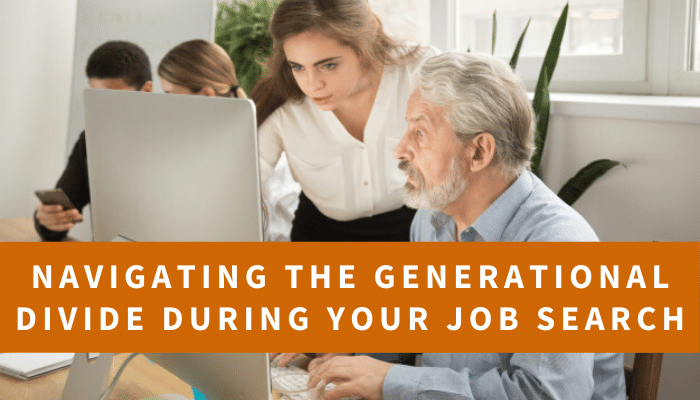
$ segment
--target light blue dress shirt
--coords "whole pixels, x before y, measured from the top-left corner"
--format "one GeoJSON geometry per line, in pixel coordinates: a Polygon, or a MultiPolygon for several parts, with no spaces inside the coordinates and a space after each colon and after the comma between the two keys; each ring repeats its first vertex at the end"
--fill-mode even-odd
{"type": "MultiPolygon", "coordinates": [[[[538,178],[529,171],[524,171],[514,182],[472,225],[460,233],[460,241],[486,241],[491,242],[508,241],[512,242],[543,241],[598,241],[596,234],[582,216],[565,203],[538,178]]],[[[456,224],[451,217],[439,211],[427,210],[418,210],[411,227],[411,241],[456,241],[456,224]]]]}
{"type": "MultiPolygon", "coordinates": [[[[453,399],[564,399],[625,400],[625,388],[622,353],[462,353],[424,353],[422,367],[395,365],[389,370],[383,385],[384,400],[453,399]]],[[[525,171],[515,181],[470,227],[459,233],[461,241],[599,241],[593,230],[578,213],[560,199],[529,171],[525,171]]],[[[456,225],[452,218],[440,211],[418,210],[411,228],[411,241],[456,241],[456,225]]],[[[386,359],[392,356],[385,354],[374,357],[386,359]]]]}
{"type": "Polygon", "coordinates": [[[469,399],[508,400],[556,399],[561,400],[625,400],[625,386],[623,368],[623,354],[619,353],[424,353],[422,367],[395,365],[389,370],[383,385],[383,400],[465,400],[469,399]]]}

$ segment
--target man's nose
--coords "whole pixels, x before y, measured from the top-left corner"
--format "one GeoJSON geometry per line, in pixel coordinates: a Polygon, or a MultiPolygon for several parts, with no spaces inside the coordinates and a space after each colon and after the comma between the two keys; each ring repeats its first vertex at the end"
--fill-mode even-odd
{"type": "Polygon", "coordinates": [[[402,160],[409,160],[412,153],[408,144],[408,138],[407,140],[408,133],[405,133],[399,142],[394,150],[393,154],[395,158],[402,160]]]}

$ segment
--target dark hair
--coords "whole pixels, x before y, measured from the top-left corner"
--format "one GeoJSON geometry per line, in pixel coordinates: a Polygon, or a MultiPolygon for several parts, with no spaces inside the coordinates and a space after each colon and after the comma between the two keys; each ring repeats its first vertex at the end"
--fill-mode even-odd
{"type": "Polygon", "coordinates": [[[239,88],[234,66],[230,57],[225,50],[215,43],[199,39],[183,42],[169,51],[160,62],[157,71],[158,75],[163,79],[171,83],[185,87],[195,94],[207,86],[212,88],[217,95],[223,97],[246,97],[243,91],[239,88]]]}
{"type": "Polygon", "coordinates": [[[113,78],[122,78],[126,84],[140,90],[146,82],[151,81],[152,77],[150,63],[147,55],[140,47],[132,43],[124,41],[110,41],[103,44],[93,51],[88,59],[86,67],[86,74],[88,78],[104,79],[113,78]]]}
{"type": "Polygon", "coordinates": [[[401,46],[384,32],[381,22],[371,9],[367,0],[282,0],[272,16],[269,28],[273,39],[273,51],[263,76],[254,89],[252,97],[256,105],[259,126],[277,109],[290,100],[300,100],[304,98],[304,94],[298,86],[286,59],[283,48],[284,42],[290,37],[307,31],[316,30],[349,46],[366,62],[368,68],[378,69],[383,65],[395,65],[417,52],[417,46],[404,53],[395,51],[401,46]]]}

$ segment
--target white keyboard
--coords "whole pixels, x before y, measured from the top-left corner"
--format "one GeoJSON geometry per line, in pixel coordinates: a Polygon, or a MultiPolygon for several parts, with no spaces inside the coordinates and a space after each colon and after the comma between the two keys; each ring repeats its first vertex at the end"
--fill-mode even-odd
{"type": "MultiPolygon", "coordinates": [[[[308,374],[303,368],[293,365],[282,367],[274,367],[270,369],[271,378],[277,378],[276,382],[280,383],[283,388],[289,390],[300,387],[305,387],[308,381],[308,374]]],[[[333,389],[336,385],[332,383],[328,383],[325,388],[326,391],[333,389]]],[[[343,398],[345,400],[361,400],[361,398],[354,396],[343,398]]]]}
{"type": "Polygon", "coordinates": [[[271,378],[275,378],[282,375],[297,374],[307,374],[307,371],[295,365],[288,365],[284,367],[272,367],[270,370],[271,378]]]}
{"type": "MultiPolygon", "coordinates": [[[[302,390],[307,387],[308,381],[308,375],[296,373],[291,374],[282,374],[276,377],[274,381],[276,386],[280,389],[288,391],[297,391],[302,390]]],[[[291,395],[291,398],[294,399],[294,395],[291,395]]]]}

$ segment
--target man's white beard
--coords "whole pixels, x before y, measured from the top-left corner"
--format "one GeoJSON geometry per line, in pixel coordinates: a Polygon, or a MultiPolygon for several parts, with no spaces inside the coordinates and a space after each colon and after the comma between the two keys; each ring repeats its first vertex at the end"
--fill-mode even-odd
{"type": "Polygon", "coordinates": [[[445,180],[435,187],[430,188],[426,187],[425,181],[422,175],[410,165],[407,161],[403,161],[399,164],[399,168],[407,172],[418,183],[417,187],[412,184],[407,182],[403,192],[404,200],[407,206],[418,209],[430,209],[441,210],[458,199],[458,198],[468,186],[463,169],[460,156],[455,156],[452,160],[445,180]]]}

